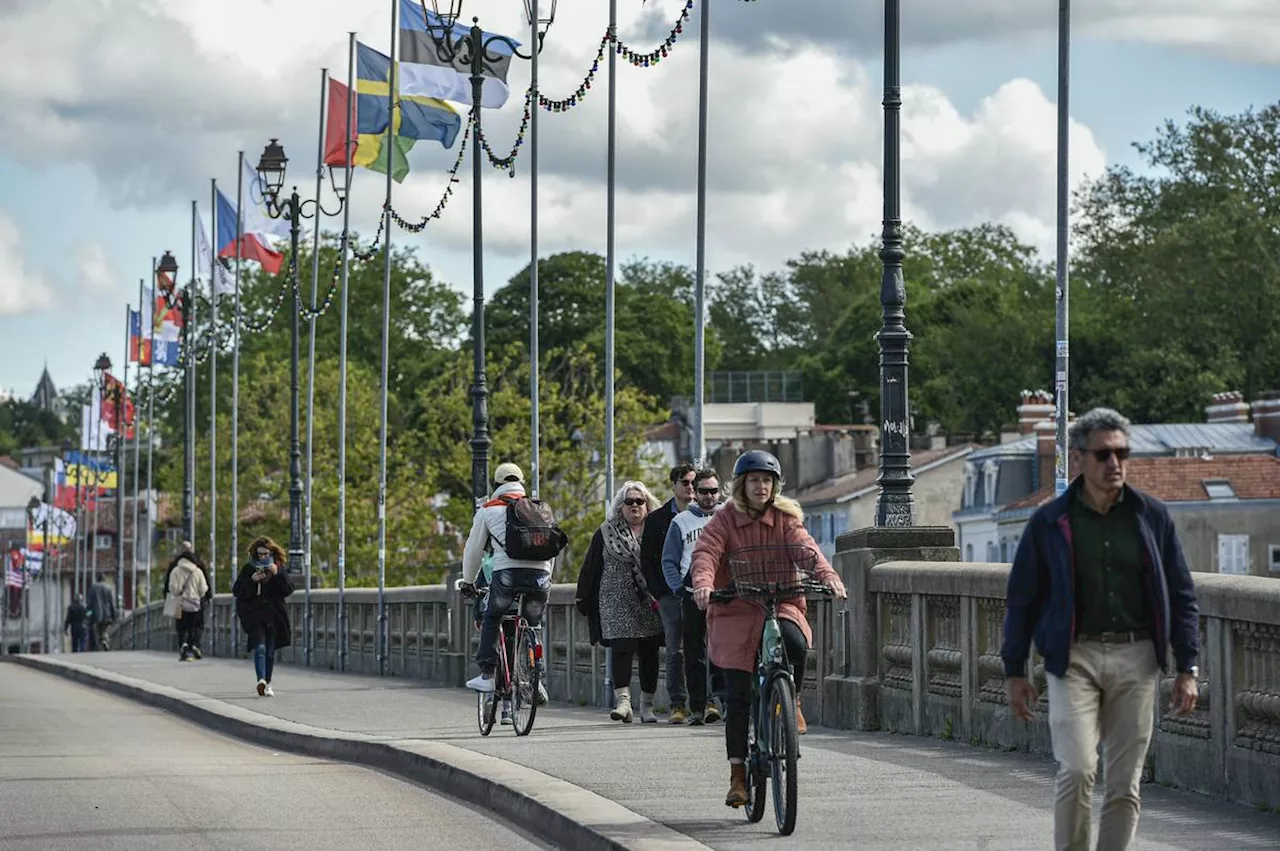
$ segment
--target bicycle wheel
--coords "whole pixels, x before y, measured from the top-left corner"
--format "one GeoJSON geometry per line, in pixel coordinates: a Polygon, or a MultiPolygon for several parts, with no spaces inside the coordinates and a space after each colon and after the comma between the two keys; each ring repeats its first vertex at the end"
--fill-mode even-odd
{"type": "Polygon", "coordinates": [[[759,747],[760,740],[756,730],[756,720],[758,713],[758,698],[753,703],[748,723],[748,756],[746,765],[747,795],[749,803],[745,810],[748,821],[755,824],[761,821],[765,811],[767,783],[767,778],[763,768],[767,764],[759,747]]]}
{"type": "Polygon", "coordinates": [[[511,690],[513,725],[516,736],[525,736],[531,731],[537,711],[537,699],[540,675],[537,663],[537,655],[538,641],[536,632],[527,625],[521,628],[518,635],[511,671],[512,677],[512,686],[511,690]]]}
{"type": "Polygon", "coordinates": [[[495,693],[477,692],[477,719],[479,731],[482,736],[488,736],[495,725],[497,700],[495,693]]]}
{"type": "Polygon", "coordinates": [[[775,677],[770,683],[768,702],[770,725],[769,735],[772,753],[770,757],[775,818],[779,832],[783,835],[789,835],[794,831],[797,813],[797,775],[798,737],[796,724],[794,691],[792,681],[784,675],[775,677]]]}

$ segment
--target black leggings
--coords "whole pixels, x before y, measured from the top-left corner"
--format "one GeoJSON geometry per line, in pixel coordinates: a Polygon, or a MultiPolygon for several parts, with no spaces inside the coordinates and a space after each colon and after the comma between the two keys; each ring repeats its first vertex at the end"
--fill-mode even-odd
{"type": "MultiPolygon", "coordinates": [[[[725,734],[727,755],[730,760],[745,760],[747,753],[747,739],[754,672],[729,669],[723,669],[728,695],[725,723],[725,734]]],[[[791,664],[798,696],[803,682],[807,658],[808,645],[799,626],[788,620],[779,618],[781,632],[788,659],[791,664]]]]}
{"type": "Polygon", "coordinates": [[[189,644],[196,648],[200,646],[203,627],[203,615],[202,611],[187,612],[183,611],[181,618],[177,622],[177,628],[180,647],[184,644],[189,644]]]}
{"type": "Polygon", "coordinates": [[[635,639],[621,639],[610,648],[613,664],[613,677],[615,688],[628,688],[632,681],[634,660],[638,657],[641,688],[642,693],[651,694],[656,692],[658,683],[660,666],[659,662],[661,641],[660,637],[635,639]]]}

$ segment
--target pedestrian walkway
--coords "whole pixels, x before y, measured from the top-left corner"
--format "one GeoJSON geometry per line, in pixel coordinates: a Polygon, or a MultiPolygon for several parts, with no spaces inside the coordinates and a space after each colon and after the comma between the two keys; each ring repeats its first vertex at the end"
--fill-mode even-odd
{"type": "MultiPolygon", "coordinates": [[[[727,782],[721,725],[698,728],[612,723],[599,710],[553,704],[540,710],[530,737],[517,739],[507,726],[482,739],[475,726],[475,699],[473,693],[409,680],[341,674],[284,666],[276,667],[275,699],[256,697],[251,662],[210,659],[181,665],[170,653],[115,652],[76,656],[74,663],[180,690],[289,721],[342,733],[363,734],[387,741],[428,739],[526,766],[600,795],[715,849],[754,849],[777,839],[770,816],[755,826],[722,804],[727,782]]],[[[1040,757],[975,748],[956,743],[901,735],[831,731],[813,726],[801,742],[799,823],[789,846],[798,849],[847,849],[853,844],[863,851],[1040,849],[1051,847],[1053,763],[1040,757]]],[[[1280,849],[1280,815],[1149,784],[1143,786],[1143,813],[1136,850],[1153,851],[1180,849],[1280,849]]]]}

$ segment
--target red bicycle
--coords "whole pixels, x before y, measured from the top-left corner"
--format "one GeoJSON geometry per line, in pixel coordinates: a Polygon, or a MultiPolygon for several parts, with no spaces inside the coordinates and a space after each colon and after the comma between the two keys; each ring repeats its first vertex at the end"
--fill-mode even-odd
{"type": "MultiPolygon", "coordinates": [[[[531,625],[525,616],[525,595],[519,594],[500,624],[502,640],[496,642],[497,662],[494,673],[494,689],[491,693],[477,692],[477,721],[481,736],[488,736],[496,723],[499,705],[510,701],[512,727],[517,736],[526,736],[531,732],[539,703],[541,667],[543,647],[539,631],[531,625]]],[[[474,598],[482,594],[473,587],[463,587],[463,597],[474,598]]]]}

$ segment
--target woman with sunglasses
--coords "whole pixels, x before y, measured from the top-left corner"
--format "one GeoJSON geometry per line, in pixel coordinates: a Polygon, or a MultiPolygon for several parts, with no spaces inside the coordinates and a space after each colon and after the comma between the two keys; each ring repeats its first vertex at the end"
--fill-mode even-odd
{"type": "Polygon", "coordinates": [[[248,649],[253,655],[257,678],[256,691],[259,696],[273,697],[274,692],[271,686],[275,651],[291,644],[291,626],[284,600],[293,593],[294,588],[285,569],[286,557],[282,547],[266,536],[255,539],[248,549],[249,562],[243,566],[234,584],[232,591],[241,625],[247,637],[248,649]]]}
{"type": "Polygon", "coordinates": [[[595,533],[579,573],[576,600],[577,609],[588,618],[592,643],[609,648],[612,661],[615,705],[609,716],[614,720],[630,724],[633,719],[630,685],[635,661],[638,655],[641,687],[640,716],[641,723],[655,723],[654,696],[658,685],[660,648],[663,642],[663,628],[658,612],[658,603],[645,580],[641,565],[640,546],[646,516],[661,504],[640,481],[628,481],[623,484],[614,497],[604,522],[595,533]]]}

